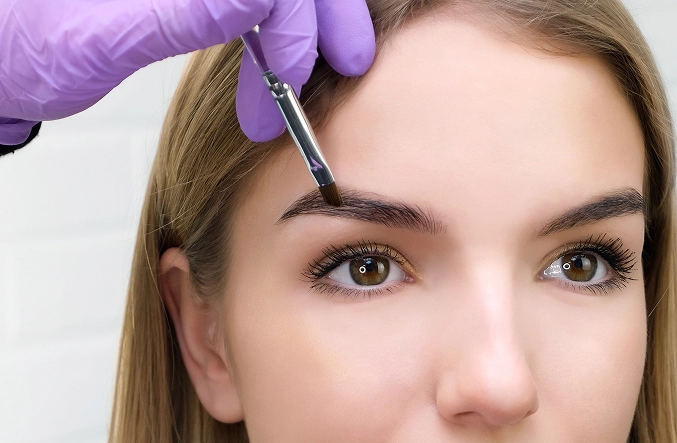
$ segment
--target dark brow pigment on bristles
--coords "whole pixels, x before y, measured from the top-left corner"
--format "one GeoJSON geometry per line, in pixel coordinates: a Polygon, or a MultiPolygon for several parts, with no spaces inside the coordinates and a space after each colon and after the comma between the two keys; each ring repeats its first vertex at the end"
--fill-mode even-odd
{"type": "Polygon", "coordinates": [[[341,195],[343,199],[343,206],[339,207],[327,206],[318,190],[314,190],[306,194],[294,202],[279,219],[277,223],[282,223],[300,215],[313,214],[345,218],[380,224],[390,228],[403,228],[430,234],[437,234],[445,231],[445,226],[434,218],[430,212],[424,210],[417,206],[412,206],[399,201],[389,200],[377,194],[341,188],[341,195]]]}

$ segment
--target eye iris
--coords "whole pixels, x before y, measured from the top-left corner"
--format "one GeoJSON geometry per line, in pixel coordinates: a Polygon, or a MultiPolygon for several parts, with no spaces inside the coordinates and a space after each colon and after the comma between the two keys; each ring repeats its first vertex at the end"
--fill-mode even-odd
{"type": "Polygon", "coordinates": [[[597,258],[592,254],[570,253],[562,256],[562,267],[564,275],[570,279],[570,280],[583,282],[590,281],[594,276],[598,267],[597,258]]]}
{"type": "Polygon", "coordinates": [[[386,259],[378,257],[363,257],[365,258],[354,259],[351,261],[349,266],[350,274],[354,282],[360,285],[377,285],[385,281],[389,273],[389,261],[386,259]]]}

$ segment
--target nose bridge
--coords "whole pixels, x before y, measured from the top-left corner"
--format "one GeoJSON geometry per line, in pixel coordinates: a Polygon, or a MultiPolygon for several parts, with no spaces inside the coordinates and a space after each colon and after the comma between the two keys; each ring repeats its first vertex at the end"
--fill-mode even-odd
{"type": "MultiPolygon", "coordinates": [[[[483,265],[469,267],[465,286],[467,292],[463,297],[468,299],[471,309],[476,309],[477,314],[478,326],[482,328],[482,334],[477,337],[482,338],[488,343],[514,340],[515,330],[516,302],[517,304],[515,283],[510,267],[508,259],[499,257],[490,258],[484,257],[483,265]]],[[[470,260],[471,263],[479,263],[481,260],[470,260]]]]}
{"type": "Polygon", "coordinates": [[[481,342],[490,347],[504,348],[506,343],[515,344],[519,341],[517,337],[518,331],[518,290],[515,274],[515,259],[511,257],[509,251],[483,248],[466,255],[464,268],[457,277],[459,284],[451,283],[454,287],[454,292],[459,291],[458,297],[453,297],[461,300],[462,305],[461,309],[467,310],[467,327],[472,329],[476,341],[481,342]]]}
{"type": "Polygon", "coordinates": [[[505,257],[489,257],[485,255],[481,262],[483,266],[468,266],[465,272],[466,276],[458,299],[462,300],[460,309],[465,310],[462,323],[456,331],[462,336],[462,343],[454,343],[455,337],[447,337],[448,343],[455,348],[451,361],[445,361],[444,369],[438,382],[437,403],[440,414],[450,421],[465,423],[475,422],[493,426],[503,426],[515,423],[535,412],[538,407],[538,397],[526,353],[520,339],[519,290],[512,267],[505,257]]]}
{"type": "MultiPolygon", "coordinates": [[[[506,373],[510,370],[524,370],[526,365],[526,356],[520,340],[519,303],[518,287],[508,259],[498,258],[485,260],[484,270],[475,268],[469,272],[468,291],[466,297],[470,299],[470,308],[475,310],[476,319],[468,326],[476,329],[472,335],[477,339],[469,343],[473,350],[467,354],[468,363],[480,370],[478,376],[483,374],[488,377],[506,373]]],[[[497,377],[497,381],[505,377],[497,377]]]]}

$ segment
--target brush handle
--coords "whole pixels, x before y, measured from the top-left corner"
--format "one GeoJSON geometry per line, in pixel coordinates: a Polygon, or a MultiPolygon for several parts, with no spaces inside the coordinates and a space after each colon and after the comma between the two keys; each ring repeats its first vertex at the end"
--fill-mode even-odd
{"type": "Polygon", "coordinates": [[[296,145],[301,153],[306,165],[318,187],[334,183],[334,179],[321,152],[313,130],[293,89],[287,83],[282,83],[269,68],[265,59],[258,35],[258,26],[240,36],[255,63],[261,71],[263,78],[272,94],[281,112],[287,127],[296,145]]]}
{"type": "Polygon", "coordinates": [[[328,185],[335,182],[333,176],[323,156],[313,130],[306,116],[296,95],[291,87],[284,83],[276,83],[269,86],[274,97],[281,111],[288,129],[304,160],[307,167],[314,179],[318,187],[328,185]]]}

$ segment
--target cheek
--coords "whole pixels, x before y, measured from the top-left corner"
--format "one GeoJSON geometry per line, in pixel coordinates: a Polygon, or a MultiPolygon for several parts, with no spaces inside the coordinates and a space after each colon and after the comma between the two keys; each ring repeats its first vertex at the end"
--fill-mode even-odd
{"type": "Polygon", "coordinates": [[[338,441],[362,442],[387,441],[394,428],[393,421],[406,416],[414,400],[427,394],[424,386],[425,350],[432,338],[422,316],[413,316],[404,296],[400,304],[391,299],[386,304],[374,299],[360,303],[328,303],[324,295],[283,287],[267,286],[248,293],[246,298],[235,295],[229,304],[232,314],[227,334],[248,429],[252,441],[278,441],[281,435],[301,441],[338,441]]]}
{"type": "Polygon", "coordinates": [[[559,305],[548,314],[539,316],[541,336],[533,346],[540,349],[541,356],[533,366],[534,376],[538,384],[542,412],[551,411],[558,428],[571,430],[576,437],[573,441],[625,441],[634,414],[643,374],[646,348],[646,319],[643,286],[642,281],[636,281],[623,291],[600,297],[613,297],[614,299],[595,298],[584,300],[585,306],[559,305]]]}

